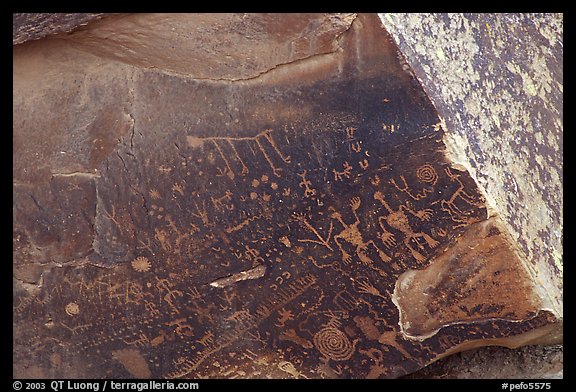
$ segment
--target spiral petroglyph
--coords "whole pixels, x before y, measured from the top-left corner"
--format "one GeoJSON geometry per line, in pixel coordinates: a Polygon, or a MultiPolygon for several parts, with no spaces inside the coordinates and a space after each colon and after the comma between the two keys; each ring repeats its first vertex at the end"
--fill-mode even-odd
{"type": "Polygon", "coordinates": [[[76,302],[71,302],[66,305],[65,310],[66,314],[70,316],[75,316],[79,314],[80,310],[78,304],[74,303],[76,302]]]}
{"type": "Polygon", "coordinates": [[[426,183],[430,183],[431,185],[435,185],[438,179],[438,176],[435,170],[431,165],[427,164],[425,164],[417,169],[417,178],[422,182],[426,183]]]}
{"type": "Polygon", "coordinates": [[[355,348],[346,335],[341,331],[332,327],[327,327],[316,333],[313,339],[316,347],[321,354],[330,359],[337,361],[349,360],[354,352],[355,348]]]}

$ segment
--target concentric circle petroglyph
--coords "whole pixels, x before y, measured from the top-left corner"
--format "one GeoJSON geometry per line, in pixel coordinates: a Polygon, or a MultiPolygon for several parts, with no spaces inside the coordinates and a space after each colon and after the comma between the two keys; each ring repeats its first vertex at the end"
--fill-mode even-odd
{"type": "Polygon", "coordinates": [[[421,182],[428,183],[435,185],[438,179],[438,176],[435,170],[431,165],[427,164],[425,164],[417,169],[417,177],[421,182]]]}
{"type": "Polygon", "coordinates": [[[323,355],[330,359],[337,361],[341,361],[348,360],[354,352],[354,347],[346,335],[341,331],[332,327],[327,327],[316,333],[313,339],[316,347],[320,352],[323,355]]]}

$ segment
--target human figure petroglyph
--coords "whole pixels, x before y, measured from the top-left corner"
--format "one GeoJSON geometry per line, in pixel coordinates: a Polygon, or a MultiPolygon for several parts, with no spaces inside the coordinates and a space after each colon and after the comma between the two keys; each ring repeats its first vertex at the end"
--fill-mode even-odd
{"type": "Polygon", "coordinates": [[[279,327],[284,327],[286,322],[293,319],[294,315],[291,310],[287,310],[283,308],[278,311],[279,316],[277,322],[278,320],[278,323],[274,324],[279,327]]]}
{"type": "Polygon", "coordinates": [[[343,170],[339,171],[333,168],[334,180],[338,181],[342,181],[344,177],[349,179],[352,171],[352,167],[346,160],[343,165],[343,170]]]}
{"type": "Polygon", "coordinates": [[[159,311],[157,306],[155,303],[148,301],[146,301],[144,307],[145,305],[145,308],[149,313],[152,317],[156,317],[156,316],[160,315],[160,311],[159,311]]]}
{"type": "Polygon", "coordinates": [[[311,197],[316,195],[317,191],[313,188],[311,187],[312,183],[306,178],[307,174],[307,170],[305,170],[301,173],[296,174],[303,179],[302,180],[299,184],[300,187],[304,187],[305,188],[304,192],[304,196],[307,197],[311,197]]]}
{"type": "Polygon", "coordinates": [[[351,255],[343,248],[341,240],[346,242],[355,247],[355,253],[363,264],[371,266],[375,263],[367,255],[369,245],[372,245],[378,252],[379,257],[381,261],[386,262],[390,261],[392,259],[377,247],[373,240],[365,241],[361,232],[358,227],[360,223],[360,219],[357,212],[361,204],[361,201],[359,197],[353,197],[350,203],[350,206],[355,219],[353,223],[349,224],[344,221],[342,215],[332,207],[328,208],[332,211],[330,217],[337,220],[344,228],[340,233],[336,234],[333,238],[341,253],[343,262],[347,264],[352,261],[351,255]]]}
{"type": "Polygon", "coordinates": [[[183,293],[178,290],[172,290],[172,284],[166,279],[161,278],[157,278],[156,288],[162,293],[164,292],[166,293],[163,298],[165,302],[169,305],[174,312],[179,313],[179,309],[174,305],[173,301],[178,297],[182,297],[183,293]]]}
{"type": "Polygon", "coordinates": [[[424,249],[423,245],[417,240],[423,238],[429,247],[434,248],[440,244],[430,236],[423,232],[418,232],[413,229],[410,224],[406,212],[408,212],[421,220],[426,221],[430,220],[432,215],[432,211],[428,209],[415,211],[406,205],[401,205],[396,211],[391,208],[384,198],[384,195],[379,191],[374,192],[374,199],[380,202],[384,207],[388,213],[385,217],[381,216],[378,219],[380,227],[382,230],[380,237],[385,246],[390,247],[396,245],[396,240],[393,234],[386,229],[383,223],[385,222],[392,228],[398,230],[404,234],[404,238],[403,242],[416,260],[423,263],[425,256],[423,255],[410,244],[413,239],[420,249],[424,249]]]}

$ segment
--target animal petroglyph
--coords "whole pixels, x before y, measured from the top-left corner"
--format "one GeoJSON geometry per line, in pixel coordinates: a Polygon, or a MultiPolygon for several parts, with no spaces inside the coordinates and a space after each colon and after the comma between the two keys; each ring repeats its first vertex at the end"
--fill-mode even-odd
{"type": "Polygon", "coordinates": [[[237,146],[246,143],[252,143],[256,145],[258,150],[265,159],[269,166],[275,176],[280,177],[282,169],[275,165],[268,150],[269,147],[284,163],[291,163],[291,157],[283,154],[278,147],[272,135],[272,130],[268,129],[252,137],[205,137],[187,136],[188,145],[193,148],[201,147],[204,143],[208,142],[213,144],[221,158],[225,162],[226,167],[223,173],[231,179],[235,179],[236,173],[232,166],[232,161],[238,162],[241,166],[240,175],[244,176],[250,172],[248,167],[238,150],[237,146]],[[223,149],[221,143],[227,144],[234,154],[231,158],[223,149]],[[268,142],[267,146],[263,142],[263,140],[268,142]]]}
{"type": "Polygon", "coordinates": [[[443,199],[433,202],[432,204],[440,203],[443,210],[449,213],[453,221],[459,223],[458,227],[468,225],[479,221],[479,219],[474,217],[473,215],[478,207],[482,205],[483,199],[475,197],[466,192],[465,187],[460,178],[460,174],[455,174],[448,166],[445,170],[448,177],[453,183],[457,184],[457,188],[448,199],[443,199]]]}

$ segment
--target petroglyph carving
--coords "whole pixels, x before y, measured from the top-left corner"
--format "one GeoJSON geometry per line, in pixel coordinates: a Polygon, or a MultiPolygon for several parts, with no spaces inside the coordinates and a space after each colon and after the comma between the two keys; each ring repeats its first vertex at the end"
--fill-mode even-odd
{"type": "Polygon", "coordinates": [[[164,325],[169,326],[173,326],[175,327],[174,332],[178,335],[186,336],[190,337],[194,337],[194,328],[186,322],[188,318],[184,317],[182,318],[176,319],[168,322],[164,325]]]}
{"type": "Polygon", "coordinates": [[[151,343],[149,339],[144,333],[140,333],[138,337],[134,340],[130,341],[125,340],[127,339],[122,339],[125,344],[129,345],[133,345],[137,347],[142,347],[147,345],[151,343]]]}
{"type": "Polygon", "coordinates": [[[316,195],[317,191],[313,188],[311,187],[312,183],[306,178],[307,172],[305,169],[302,173],[298,173],[298,176],[302,178],[302,179],[299,184],[300,187],[304,187],[305,188],[304,192],[304,196],[307,197],[312,197],[316,195]]]}
{"type": "Polygon", "coordinates": [[[279,240],[282,244],[288,248],[291,248],[292,246],[292,244],[290,240],[287,236],[282,236],[279,240]]]}
{"type": "Polygon", "coordinates": [[[422,190],[422,191],[415,194],[410,190],[406,181],[405,177],[401,175],[400,179],[403,184],[402,186],[398,185],[394,179],[391,179],[390,182],[394,187],[402,192],[404,192],[408,195],[414,200],[420,200],[426,198],[430,194],[434,192],[434,186],[437,182],[438,176],[434,168],[429,164],[421,166],[417,169],[416,174],[419,181],[427,185],[422,190]]]}
{"type": "Polygon", "coordinates": [[[172,378],[182,377],[193,371],[211,355],[230,345],[251,329],[267,318],[276,311],[282,308],[295,299],[316,283],[316,278],[312,275],[307,275],[299,278],[288,284],[287,287],[281,288],[273,295],[264,300],[256,309],[255,314],[245,313],[242,323],[238,323],[236,327],[231,331],[229,331],[218,337],[218,342],[214,342],[214,335],[211,331],[201,339],[206,345],[203,344],[205,349],[199,352],[194,358],[179,365],[177,369],[167,375],[172,378]]]}
{"type": "Polygon", "coordinates": [[[206,204],[204,200],[201,201],[201,208],[200,206],[196,200],[194,200],[193,203],[195,207],[196,211],[197,212],[191,212],[191,215],[195,217],[200,218],[204,226],[209,226],[210,224],[207,211],[206,208],[206,204]]]}
{"type": "Polygon", "coordinates": [[[330,224],[326,238],[323,237],[308,221],[304,214],[295,213],[292,218],[299,222],[307,229],[316,236],[317,240],[309,239],[298,239],[299,242],[303,242],[314,243],[319,244],[325,247],[331,251],[334,249],[329,245],[332,233],[333,227],[332,221],[330,224]]]}
{"type": "Polygon", "coordinates": [[[317,332],[314,336],[313,340],[315,346],[322,355],[334,361],[344,361],[350,359],[354,352],[357,341],[355,339],[352,343],[345,334],[338,329],[331,327],[326,327],[317,332]]]}
{"type": "Polygon", "coordinates": [[[281,333],[280,338],[280,340],[290,341],[304,348],[313,348],[314,346],[311,342],[304,338],[298,335],[296,331],[294,329],[290,329],[281,333]]]}
{"type": "Polygon", "coordinates": [[[400,124],[382,124],[382,127],[383,131],[384,131],[391,134],[399,130],[400,128],[400,124]]]}
{"type": "Polygon", "coordinates": [[[142,256],[135,258],[131,263],[133,269],[138,272],[147,272],[149,271],[151,267],[151,263],[148,258],[144,257],[145,256],[142,256]]]}
{"type": "Polygon", "coordinates": [[[74,335],[80,335],[87,331],[89,328],[93,327],[94,324],[91,323],[85,324],[80,325],[73,327],[68,326],[65,322],[60,322],[60,325],[69,331],[74,335]]]}
{"type": "Polygon", "coordinates": [[[354,223],[348,224],[344,221],[342,216],[339,212],[332,208],[329,209],[332,211],[330,217],[337,220],[344,228],[340,233],[334,235],[334,241],[337,245],[342,255],[342,259],[344,263],[350,263],[352,260],[351,255],[345,251],[340,240],[342,240],[354,246],[356,254],[362,263],[369,266],[373,266],[374,262],[368,257],[368,247],[371,245],[377,250],[379,257],[382,262],[386,262],[391,260],[391,258],[378,248],[374,241],[372,240],[365,241],[358,227],[360,223],[360,219],[357,212],[361,204],[361,201],[359,197],[354,197],[350,203],[351,209],[355,219],[354,223]]]}
{"type": "Polygon", "coordinates": [[[320,362],[318,366],[317,371],[321,376],[323,378],[334,379],[338,378],[342,375],[343,371],[342,366],[338,365],[335,365],[336,369],[332,368],[329,363],[330,359],[326,357],[321,357],[320,362]]]}
{"type": "Polygon", "coordinates": [[[402,345],[397,340],[399,335],[394,331],[387,331],[381,334],[378,340],[381,344],[389,346],[394,348],[401,353],[407,358],[412,358],[412,355],[405,350],[402,345]]]}
{"type": "Polygon", "coordinates": [[[384,198],[384,195],[379,191],[374,192],[374,199],[380,202],[384,207],[388,213],[386,217],[379,217],[379,223],[382,230],[381,239],[384,244],[389,246],[394,245],[396,241],[391,233],[387,230],[383,224],[385,222],[392,228],[398,230],[404,234],[403,244],[408,248],[412,255],[417,261],[422,262],[425,260],[425,256],[415,249],[411,243],[413,239],[419,249],[425,249],[418,239],[423,238],[429,247],[434,248],[440,243],[426,233],[422,232],[415,232],[410,225],[406,211],[410,213],[414,216],[424,221],[428,221],[431,217],[432,211],[428,209],[418,211],[414,211],[406,205],[402,205],[395,211],[390,207],[384,198]]]}
{"type": "Polygon", "coordinates": [[[252,261],[253,265],[264,265],[265,263],[264,258],[260,256],[260,252],[258,250],[247,245],[245,245],[245,251],[244,253],[247,258],[247,259],[252,261]]]}
{"type": "Polygon", "coordinates": [[[313,303],[309,305],[303,310],[302,314],[307,314],[316,312],[318,308],[322,305],[325,297],[325,293],[324,292],[321,288],[317,287],[317,290],[321,291],[320,292],[319,296],[314,297],[315,299],[314,303],[313,303]]]}
{"type": "MultiPolygon", "coordinates": [[[[450,180],[458,185],[457,189],[452,194],[449,199],[443,199],[439,201],[443,210],[449,213],[453,221],[459,223],[458,227],[471,224],[480,220],[471,216],[477,207],[481,206],[483,200],[474,197],[465,191],[465,187],[460,178],[460,175],[453,173],[449,166],[445,171],[450,180]]],[[[439,203],[437,201],[431,204],[439,203]]]]}
{"type": "Polygon", "coordinates": [[[197,340],[197,343],[199,343],[203,345],[204,347],[208,347],[208,346],[213,344],[214,340],[214,335],[212,331],[207,331],[201,338],[197,340]]]}
{"type": "Polygon", "coordinates": [[[375,325],[373,320],[369,317],[365,316],[355,316],[353,319],[356,325],[368,339],[373,340],[378,340],[381,335],[381,333],[375,325]]]}
{"type": "Polygon", "coordinates": [[[79,306],[75,302],[71,302],[66,305],[65,310],[66,314],[70,316],[75,316],[79,314],[80,312],[79,306]]]}
{"type": "Polygon", "coordinates": [[[460,338],[459,340],[457,336],[449,335],[442,335],[438,340],[440,345],[443,350],[446,350],[459,344],[460,342],[460,338]]]}
{"type": "Polygon", "coordinates": [[[247,226],[251,223],[258,220],[263,219],[267,219],[270,217],[269,213],[265,212],[262,213],[245,219],[237,225],[228,227],[225,228],[225,232],[229,234],[236,232],[242,229],[247,226]]]}
{"type": "Polygon", "coordinates": [[[190,147],[195,148],[202,146],[206,142],[211,142],[224,162],[227,167],[221,172],[232,180],[237,175],[232,166],[231,160],[236,161],[241,165],[240,175],[244,176],[249,173],[249,169],[238,150],[236,146],[243,143],[254,143],[269,165],[274,175],[280,177],[281,168],[276,167],[267,150],[270,147],[282,161],[286,163],[291,163],[291,157],[285,155],[281,152],[272,136],[272,130],[268,129],[252,137],[209,137],[201,138],[193,136],[187,136],[187,140],[190,147]],[[221,143],[226,143],[233,152],[233,157],[228,157],[222,148],[221,143]],[[262,139],[267,141],[269,147],[267,147],[262,143],[262,139]]]}
{"type": "Polygon", "coordinates": [[[277,312],[279,313],[278,321],[275,325],[279,327],[284,327],[286,322],[293,319],[294,316],[291,310],[287,310],[283,308],[277,312]]]}
{"type": "Polygon", "coordinates": [[[214,321],[213,316],[214,310],[217,306],[211,302],[207,303],[203,300],[196,299],[191,301],[191,303],[186,307],[190,310],[192,310],[200,323],[206,323],[210,324],[214,321]],[[202,306],[200,305],[199,302],[202,302],[206,305],[202,306]]]}
{"type": "Polygon", "coordinates": [[[382,351],[378,349],[374,348],[367,349],[369,350],[359,349],[360,353],[370,358],[373,363],[370,368],[370,370],[365,378],[369,379],[375,379],[387,374],[387,370],[384,364],[384,355],[382,351]]]}
{"type": "Polygon", "coordinates": [[[421,166],[418,168],[416,173],[419,180],[424,183],[427,183],[433,186],[435,185],[438,179],[438,176],[434,168],[429,164],[424,164],[426,165],[421,166]]]}
{"type": "Polygon", "coordinates": [[[211,200],[213,204],[215,209],[219,211],[230,211],[234,210],[234,205],[235,204],[231,203],[233,194],[230,191],[226,190],[224,195],[220,197],[217,198],[211,197],[211,200]]]}
{"type": "Polygon", "coordinates": [[[360,303],[357,298],[351,295],[348,291],[344,289],[338,292],[334,297],[333,302],[337,307],[341,309],[350,311],[357,308],[360,303]]]}
{"type": "Polygon", "coordinates": [[[233,313],[232,315],[225,318],[226,321],[233,321],[239,324],[252,322],[251,321],[255,318],[254,317],[250,312],[249,310],[241,310],[233,313]]]}
{"type": "Polygon", "coordinates": [[[184,196],[184,190],[185,188],[183,183],[179,183],[177,182],[173,184],[172,189],[173,191],[178,193],[182,196],[184,196]]]}
{"type": "Polygon", "coordinates": [[[291,362],[286,361],[282,361],[278,364],[278,368],[283,371],[289,374],[295,378],[297,379],[300,378],[308,378],[300,373],[291,362]]]}
{"type": "MultiPolygon", "coordinates": [[[[267,340],[264,340],[269,337],[270,333],[269,332],[265,332],[263,338],[261,332],[257,330],[255,332],[247,331],[246,334],[247,335],[246,339],[251,340],[258,342],[261,346],[266,347],[267,343],[267,340]]],[[[266,362],[265,358],[260,358],[256,361],[263,361],[264,364],[266,362]]]]}
{"type": "Polygon", "coordinates": [[[388,298],[380,293],[380,291],[369,282],[365,281],[366,282],[361,282],[357,285],[359,286],[358,292],[361,293],[370,294],[381,298],[387,300],[388,298]]]}
{"type": "Polygon", "coordinates": [[[162,278],[156,278],[157,282],[156,283],[156,288],[160,291],[161,295],[164,294],[163,299],[170,307],[174,312],[178,313],[179,311],[178,307],[172,302],[177,298],[183,296],[183,292],[179,290],[172,289],[173,285],[166,279],[162,278]]]}
{"type": "MultiPolygon", "coordinates": [[[[89,75],[64,75],[64,83],[80,79],[87,86],[68,88],[60,103],[76,102],[77,91],[94,105],[81,105],[56,116],[50,124],[64,124],[64,133],[46,126],[55,135],[38,139],[35,128],[40,116],[17,113],[14,148],[27,157],[15,159],[14,238],[14,371],[40,370],[48,376],[65,379],[69,370],[80,377],[115,378],[149,374],[150,378],[271,377],[379,378],[400,376],[425,364],[462,342],[483,338],[499,339],[545,322],[541,313],[536,321],[503,323],[496,304],[489,300],[457,302],[458,316],[435,335],[418,342],[401,321],[409,312],[399,301],[397,278],[408,269],[427,269],[426,262],[451,251],[469,225],[484,209],[473,179],[465,172],[445,168],[451,164],[442,146],[442,132],[431,132],[437,115],[399,64],[398,75],[391,73],[397,53],[388,37],[370,36],[382,32],[380,21],[359,16],[353,26],[332,42],[307,30],[301,35],[312,52],[290,54],[289,64],[249,80],[179,79],[181,75],[140,69],[134,78],[123,78],[125,67],[116,71],[109,67],[86,67],[89,75]],[[114,113],[128,102],[134,128],[121,135],[114,113]],[[102,95],[117,84],[135,94],[107,103],[102,95]],[[82,170],[82,174],[45,176],[63,170],[82,170]],[[378,57],[389,49],[374,46],[375,41],[391,46],[390,57],[378,57]],[[50,365],[52,354],[62,356],[60,367],[50,365]],[[100,147],[103,130],[111,145],[100,147]],[[498,316],[485,323],[488,311],[498,316]],[[475,319],[461,324],[462,314],[475,319]],[[328,55],[315,57],[314,49],[328,55]]],[[[283,55],[282,37],[295,37],[284,29],[302,25],[331,29],[340,17],[327,16],[321,24],[307,15],[281,16],[290,22],[275,32],[267,32],[276,17],[268,15],[255,26],[248,23],[252,15],[236,15],[230,32],[257,31],[260,38],[274,37],[275,58],[283,55]]],[[[437,286],[420,288],[437,300],[428,309],[453,300],[437,286]]],[[[240,68],[249,69],[268,57],[257,56],[240,68]]],[[[210,64],[210,68],[237,63],[233,58],[210,64]]],[[[31,51],[36,44],[14,50],[31,51]]],[[[212,32],[207,23],[194,24],[212,32]]],[[[47,86],[59,79],[44,78],[47,86]]],[[[471,287],[459,283],[464,293],[471,287]]]]}
{"type": "Polygon", "coordinates": [[[342,181],[343,177],[348,178],[350,178],[352,170],[352,167],[346,160],[343,165],[343,167],[342,171],[339,171],[333,168],[334,180],[338,181],[342,181]]]}
{"type": "Polygon", "coordinates": [[[144,305],[145,308],[153,318],[154,317],[159,316],[160,312],[156,304],[152,302],[148,301],[146,301],[144,305]]]}

